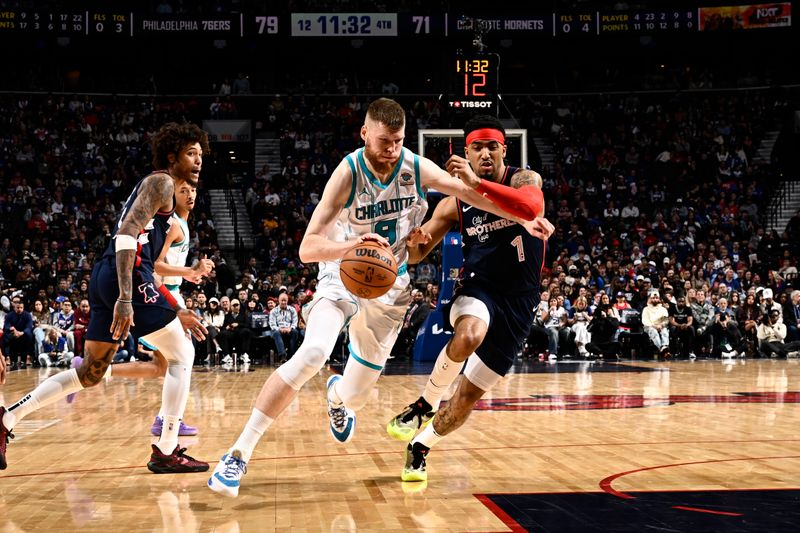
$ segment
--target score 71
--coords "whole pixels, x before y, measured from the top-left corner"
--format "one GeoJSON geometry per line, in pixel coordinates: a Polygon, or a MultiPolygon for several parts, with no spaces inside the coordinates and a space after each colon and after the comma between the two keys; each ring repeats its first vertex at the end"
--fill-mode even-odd
{"type": "Polygon", "coordinates": [[[414,33],[417,34],[423,33],[428,35],[430,32],[430,16],[412,16],[412,23],[415,24],[414,33]]]}
{"type": "Polygon", "coordinates": [[[278,16],[256,16],[255,20],[258,27],[257,33],[260,35],[265,33],[270,34],[278,34],[278,16]]]}

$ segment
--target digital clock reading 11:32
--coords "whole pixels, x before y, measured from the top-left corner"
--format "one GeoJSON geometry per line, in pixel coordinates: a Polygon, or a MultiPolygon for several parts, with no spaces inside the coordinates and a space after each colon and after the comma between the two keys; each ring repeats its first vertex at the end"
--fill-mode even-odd
{"type": "Polygon", "coordinates": [[[497,64],[495,56],[487,54],[476,56],[458,56],[455,61],[455,95],[466,98],[494,98],[497,91],[497,64]]]}

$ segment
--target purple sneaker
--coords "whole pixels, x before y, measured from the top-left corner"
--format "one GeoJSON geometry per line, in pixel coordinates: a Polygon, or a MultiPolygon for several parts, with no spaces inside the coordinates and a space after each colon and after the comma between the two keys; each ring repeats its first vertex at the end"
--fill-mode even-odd
{"type": "MultiPolygon", "coordinates": [[[[198,434],[198,429],[195,427],[186,425],[183,421],[180,421],[179,436],[194,436],[198,434]]],[[[151,433],[156,436],[160,436],[162,431],[163,421],[162,417],[157,416],[151,428],[151,433]]]]}

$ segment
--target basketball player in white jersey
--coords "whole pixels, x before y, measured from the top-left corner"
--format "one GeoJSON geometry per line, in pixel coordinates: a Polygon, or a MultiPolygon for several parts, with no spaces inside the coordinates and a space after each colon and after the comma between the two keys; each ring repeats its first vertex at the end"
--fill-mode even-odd
{"type": "Polygon", "coordinates": [[[301,261],[320,263],[319,284],[314,300],[304,309],[307,324],[304,342],[292,358],[269,377],[259,393],[252,414],[239,438],[222,458],[208,482],[211,490],[236,497],[247,464],[259,439],[277,416],[292,402],[300,388],[324,366],[343,327],[349,324],[350,354],[343,376],[335,375],[328,380],[327,391],[331,434],[339,442],[348,442],[355,431],[355,411],[363,406],[380,374],[398,334],[410,297],[406,246],[428,238],[419,228],[427,209],[425,190],[429,188],[460,198],[468,203],[516,220],[534,220],[530,231],[536,231],[536,216],[540,208],[535,201],[508,187],[481,182],[465,161],[450,167],[462,180],[455,179],[431,161],[404,148],[405,114],[401,106],[393,100],[381,97],[369,106],[361,133],[365,146],[345,157],[334,171],[312,216],[300,247],[301,261]],[[372,300],[361,299],[346,291],[339,277],[339,264],[342,257],[352,246],[370,240],[392,249],[399,266],[396,284],[387,294],[372,300]]]}
{"type": "MultiPolygon", "coordinates": [[[[213,269],[214,265],[210,259],[201,259],[192,267],[186,266],[190,243],[190,234],[187,220],[194,206],[197,194],[196,188],[187,182],[182,182],[175,191],[176,207],[172,217],[172,222],[160,255],[155,263],[155,270],[170,293],[175,299],[179,308],[185,308],[185,303],[179,289],[183,278],[196,284],[213,269]]],[[[149,349],[154,351],[155,356],[152,362],[134,362],[108,366],[106,377],[139,378],[154,378],[166,376],[168,362],[156,347],[139,338],[139,342],[149,349]]],[[[179,436],[190,436],[198,434],[197,428],[180,421],[179,436]]],[[[159,413],[150,429],[155,436],[162,434],[163,416],[159,413]]]]}

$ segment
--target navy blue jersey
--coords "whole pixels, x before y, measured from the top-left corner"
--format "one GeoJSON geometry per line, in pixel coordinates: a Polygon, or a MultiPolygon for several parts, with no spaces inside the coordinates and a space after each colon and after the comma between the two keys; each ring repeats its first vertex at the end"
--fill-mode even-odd
{"type": "MultiPolygon", "coordinates": [[[[484,282],[496,292],[502,294],[539,293],[541,272],[545,255],[545,242],[530,235],[523,226],[470,205],[457,199],[457,205],[460,222],[464,260],[461,275],[462,280],[473,279],[484,282]]],[[[511,177],[519,168],[507,166],[501,184],[509,185],[511,177]]]]}
{"type": "MultiPolygon", "coordinates": [[[[173,209],[168,212],[158,212],[146,225],[137,238],[138,243],[134,265],[134,269],[144,269],[151,273],[154,271],[154,263],[159,256],[164,245],[172,220],[172,215],[174,211],[175,201],[173,196],[173,209]]],[[[102,258],[115,261],[116,255],[114,239],[127,213],[132,206],[138,195],[139,189],[142,183],[149,175],[136,185],[126,201],[116,225],[112,233],[112,238],[102,258]]]]}

